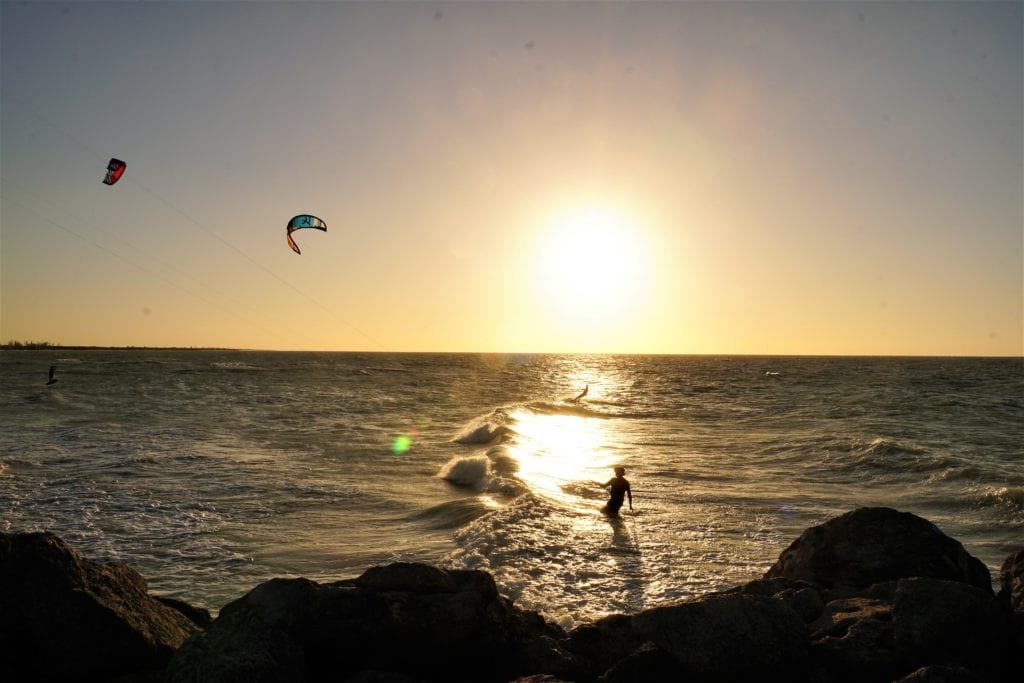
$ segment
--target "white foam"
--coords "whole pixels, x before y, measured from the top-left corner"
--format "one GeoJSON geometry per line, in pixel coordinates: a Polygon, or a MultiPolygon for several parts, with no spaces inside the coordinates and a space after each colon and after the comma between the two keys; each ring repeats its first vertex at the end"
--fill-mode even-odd
{"type": "Polygon", "coordinates": [[[438,476],[454,484],[461,486],[469,486],[481,489],[489,476],[490,466],[490,460],[484,455],[459,457],[450,460],[439,472],[438,476]]]}
{"type": "Polygon", "coordinates": [[[490,421],[487,421],[482,424],[470,425],[463,429],[454,440],[455,442],[468,445],[477,444],[487,444],[510,433],[510,429],[502,424],[496,424],[490,421]]]}

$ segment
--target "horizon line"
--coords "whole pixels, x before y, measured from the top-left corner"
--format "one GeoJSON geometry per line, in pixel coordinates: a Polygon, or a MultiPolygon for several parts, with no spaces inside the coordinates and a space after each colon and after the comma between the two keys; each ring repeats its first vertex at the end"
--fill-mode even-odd
{"type": "Polygon", "coordinates": [[[8,343],[0,344],[1,351],[95,350],[114,351],[211,351],[265,353],[315,353],[397,355],[524,355],[535,356],[550,355],[704,357],[794,358],[909,358],[932,359],[1024,359],[1024,352],[1018,355],[935,354],[931,353],[909,354],[859,353],[792,353],[722,352],[600,352],[578,351],[414,351],[368,350],[282,349],[204,346],[155,346],[54,344],[42,342],[32,342],[19,345],[8,343]]]}

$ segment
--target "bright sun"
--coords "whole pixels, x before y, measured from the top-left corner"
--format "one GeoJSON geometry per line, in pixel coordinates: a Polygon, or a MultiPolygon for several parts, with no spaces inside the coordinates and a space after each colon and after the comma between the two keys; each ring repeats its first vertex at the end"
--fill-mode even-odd
{"type": "Polygon", "coordinates": [[[541,238],[536,265],[535,281],[540,299],[566,322],[577,324],[585,322],[607,323],[616,320],[620,321],[642,304],[641,297],[646,294],[650,265],[645,243],[635,225],[619,213],[602,207],[588,207],[568,212],[557,217],[541,238]]]}

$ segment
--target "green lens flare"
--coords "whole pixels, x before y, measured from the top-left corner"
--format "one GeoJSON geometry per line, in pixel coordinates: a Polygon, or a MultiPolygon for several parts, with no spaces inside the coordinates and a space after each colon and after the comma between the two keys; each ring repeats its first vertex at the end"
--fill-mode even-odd
{"type": "Polygon", "coordinates": [[[407,435],[400,435],[395,440],[392,447],[392,452],[397,455],[401,455],[407,452],[411,446],[411,437],[407,435]]]}

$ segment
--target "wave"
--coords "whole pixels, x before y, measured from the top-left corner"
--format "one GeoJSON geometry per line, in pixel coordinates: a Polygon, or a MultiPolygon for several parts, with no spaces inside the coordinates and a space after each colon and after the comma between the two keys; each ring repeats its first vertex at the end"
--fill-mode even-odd
{"type": "Polygon", "coordinates": [[[67,398],[60,389],[48,387],[37,393],[23,395],[22,400],[26,403],[39,403],[62,406],[77,407],[76,404],[67,398]]]}
{"type": "Polygon", "coordinates": [[[211,367],[220,370],[235,372],[257,371],[261,368],[241,361],[218,361],[211,363],[211,367]]]}
{"type": "Polygon", "coordinates": [[[512,476],[519,470],[519,463],[503,444],[488,449],[487,456],[491,463],[491,471],[498,476],[512,476]]]}
{"type": "Polygon", "coordinates": [[[480,488],[486,480],[490,473],[490,459],[485,455],[475,455],[477,456],[460,457],[454,458],[443,466],[438,476],[456,485],[469,487],[480,488]]]}
{"type": "Polygon", "coordinates": [[[845,458],[838,464],[841,469],[858,471],[864,469],[900,471],[929,472],[942,469],[955,464],[949,457],[931,453],[926,449],[910,444],[887,438],[879,437],[866,442],[860,439],[855,439],[834,445],[836,455],[847,454],[853,457],[845,458]]]}
{"type": "Polygon", "coordinates": [[[489,413],[474,419],[462,427],[451,441],[466,445],[484,445],[511,441],[518,435],[515,429],[516,417],[524,414],[566,416],[603,419],[641,417],[649,416],[642,413],[605,412],[595,406],[625,407],[623,403],[612,401],[589,401],[585,404],[540,400],[530,402],[507,405],[496,408],[489,413]]]}
{"type": "Polygon", "coordinates": [[[499,408],[487,415],[467,423],[458,433],[453,440],[454,442],[467,445],[477,444],[481,445],[490,443],[500,439],[505,439],[511,436],[512,431],[507,425],[509,417],[505,409],[499,408]]]}
{"type": "Polygon", "coordinates": [[[1004,486],[1002,487],[990,486],[984,489],[980,494],[980,498],[983,505],[1003,508],[1013,512],[1019,513],[1024,512],[1024,486],[1004,486]]]}
{"type": "Polygon", "coordinates": [[[576,481],[559,486],[564,493],[586,500],[599,500],[604,499],[607,495],[606,491],[593,483],[576,481]]]}
{"type": "MultiPolygon", "coordinates": [[[[910,442],[880,437],[869,440],[855,439],[825,439],[818,448],[824,449],[823,457],[814,460],[820,465],[835,473],[851,474],[859,477],[864,475],[877,476],[916,474],[925,475],[931,481],[940,481],[963,478],[971,464],[962,460],[945,448],[935,450],[910,442]]],[[[801,449],[814,447],[808,446],[801,449]]]]}
{"type": "Polygon", "coordinates": [[[499,440],[505,439],[515,432],[505,425],[494,425],[487,423],[476,427],[456,437],[455,442],[463,444],[487,444],[499,440]]]}
{"type": "Polygon", "coordinates": [[[862,455],[876,456],[922,455],[928,453],[925,449],[902,443],[889,439],[879,437],[872,440],[866,447],[860,442],[855,443],[855,449],[861,451],[862,455]]]}
{"type": "Polygon", "coordinates": [[[478,492],[494,493],[506,496],[518,496],[528,490],[526,484],[514,476],[519,466],[515,458],[510,454],[505,446],[499,444],[488,448],[485,453],[477,453],[473,455],[454,457],[442,466],[437,476],[456,486],[472,489],[478,492]]]}
{"type": "Polygon", "coordinates": [[[453,529],[462,527],[494,509],[476,497],[469,497],[436,505],[409,517],[413,521],[425,522],[427,527],[433,529],[453,529]]]}

